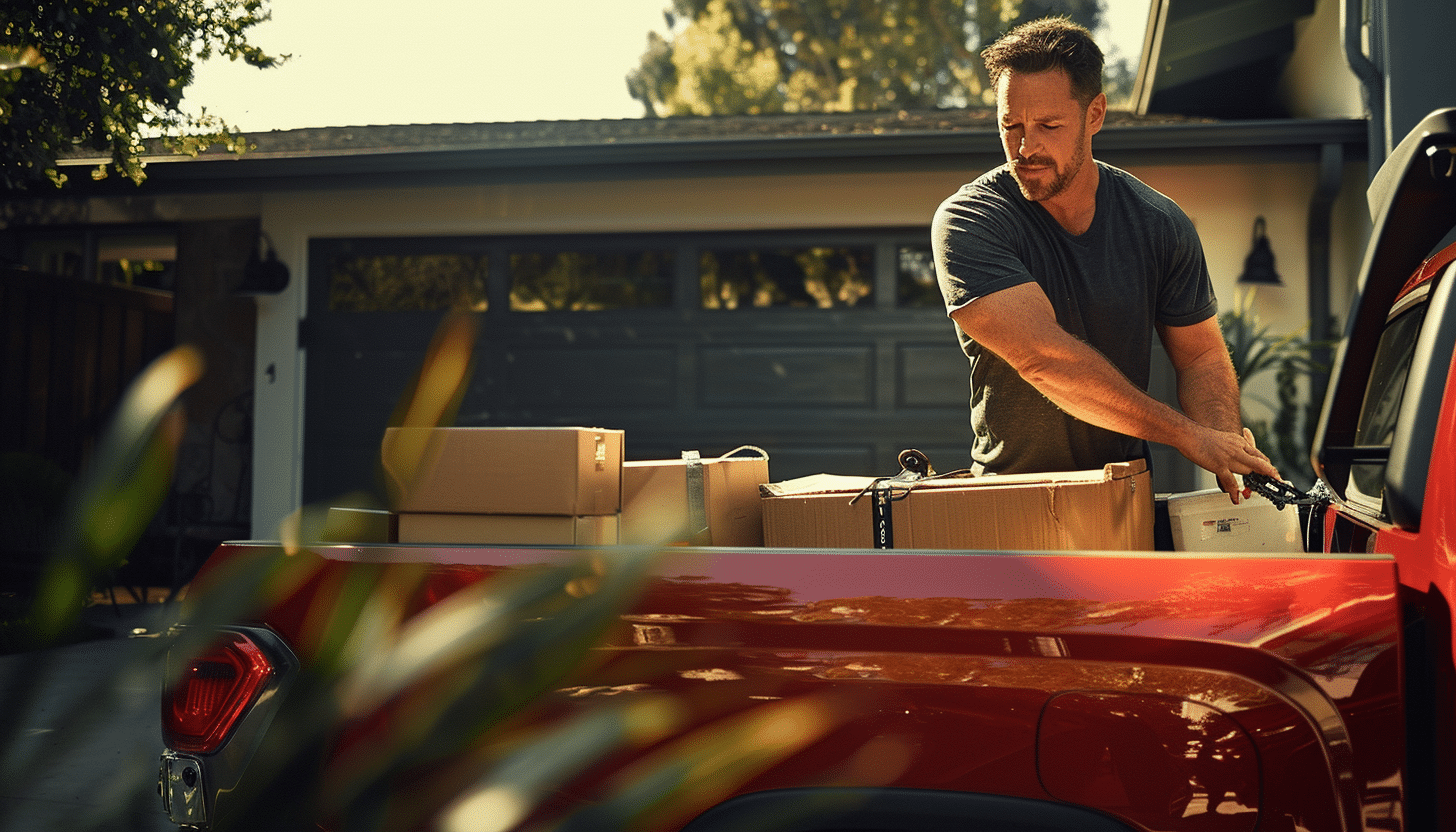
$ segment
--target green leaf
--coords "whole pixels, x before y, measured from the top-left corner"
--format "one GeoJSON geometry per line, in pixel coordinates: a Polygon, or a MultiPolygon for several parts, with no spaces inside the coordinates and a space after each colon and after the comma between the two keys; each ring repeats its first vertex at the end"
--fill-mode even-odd
{"type": "Polygon", "coordinates": [[[234,130],[215,118],[182,109],[183,92],[193,82],[195,63],[216,53],[260,67],[275,66],[287,57],[273,58],[247,42],[247,31],[270,16],[263,4],[233,0],[176,0],[119,5],[77,0],[41,0],[9,4],[0,52],[0,183],[12,190],[41,186],[47,180],[59,188],[67,179],[57,171],[57,161],[79,149],[107,154],[108,167],[136,182],[143,181],[147,139],[181,142],[195,151],[213,144],[234,143],[234,130]]]}

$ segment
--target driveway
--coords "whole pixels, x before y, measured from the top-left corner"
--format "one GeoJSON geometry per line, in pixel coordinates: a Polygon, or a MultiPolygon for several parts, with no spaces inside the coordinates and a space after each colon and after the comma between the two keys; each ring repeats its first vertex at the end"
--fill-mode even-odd
{"type": "Polygon", "coordinates": [[[177,829],[164,815],[156,791],[160,738],[160,639],[132,636],[135,628],[151,634],[167,624],[165,608],[154,605],[123,605],[88,609],[88,620],[109,630],[115,636],[35,653],[0,657],[0,830],[8,832],[70,832],[74,830],[105,830],[109,832],[164,832],[177,829]]]}

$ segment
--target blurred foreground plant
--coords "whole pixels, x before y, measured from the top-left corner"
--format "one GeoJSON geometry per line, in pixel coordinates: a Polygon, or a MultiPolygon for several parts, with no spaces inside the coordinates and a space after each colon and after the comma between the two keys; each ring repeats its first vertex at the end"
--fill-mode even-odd
{"type": "MultiPolygon", "coordinates": [[[[202,375],[201,355],[191,347],[178,347],[155,360],[130,386],[99,444],[93,460],[73,484],[26,617],[17,624],[24,642],[39,649],[60,644],[77,632],[94,583],[123,562],[168,492],[183,420],[177,406],[179,395],[202,375]]],[[[54,760],[83,747],[95,737],[95,729],[120,707],[124,691],[144,680],[160,678],[164,650],[158,642],[149,642],[111,680],[79,695],[55,721],[64,727],[42,747],[27,741],[19,715],[31,712],[55,668],[48,650],[38,649],[8,659],[8,672],[0,682],[0,712],[10,717],[0,721],[0,781],[19,794],[51,772],[54,760]]],[[[135,769],[122,769],[107,787],[118,801],[104,817],[75,819],[75,829],[110,828],[151,798],[152,770],[143,760],[135,769]]],[[[0,830],[18,819],[0,814],[0,830]]]]}
{"type": "MultiPolygon", "coordinates": [[[[339,830],[441,830],[451,832],[557,828],[642,830],[676,827],[773,763],[821,737],[836,725],[836,709],[826,701],[805,698],[771,701],[690,726],[688,706],[675,696],[633,685],[627,697],[573,698],[573,686],[608,653],[597,648],[647,585],[659,554],[651,549],[585,551],[530,566],[489,569],[344,557],[317,539],[326,507],[314,507],[286,522],[279,544],[238,547],[239,556],[210,562],[188,589],[181,623],[164,638],[141,641],[117,677],[80,697],[64,732],[41,753],[22,740],[14,723],[0,729],[0,777],[13,784],[40,776],[58,752],[84,748],[94,726],[112,711],[123,685],[160,684],[169,651],[174,665],[204,651],[222,626],[257,620],[263,610],[293,602],[303,624],[295,650],[301,662],[262,741],[247,763],[247,774],[214,829],[310,829],[320,822],[339,830]],[[588,808],[560,799],[563,785],[625,758],[637,761],[601,779],[588,808]]],[[[202,370],[194,352],[184,348],[160,359],[133,386],[94,469],[84,476],[71,504],[69,526],[46,570],[36,608],[38,631],[53,640],[75,625],[91,576],[127,550],[165,494],[176,444],[175,400],[202,370]]],[[[448,317],[417,383],[398,412],[403,421],[432,424],[449,420],[466,380],[474,341],[474,321],[448,317]]],[[[118,818],[150,803],[159,814],[154,759],[131,761],[117,772],[115,813],[75,821],[74,829],[114,829],[118,818]]],[[[37,650],[0,687],[0,707],[8,714],[26,712],[46,671],[49,654],[37,650]]]]}
{"type": "Polygon", "coordinates": [[[95,455],[68,495],[60,526],[39,583],[31,614],[40,646],[53,644],[74,628],[98,578],[120,567],[167,496],[185,420],[177,402],[181,394],[201,377],[204,368],[200,352],[185,345],[160,356],[133,382],[101,439],[95,455]]]}

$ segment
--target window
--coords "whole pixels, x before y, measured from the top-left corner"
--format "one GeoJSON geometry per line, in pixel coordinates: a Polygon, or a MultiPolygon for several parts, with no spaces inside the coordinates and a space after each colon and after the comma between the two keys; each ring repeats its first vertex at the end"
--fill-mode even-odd
{"type": "Polygon", "coordinates": [[[870,304],[873,299],[873,249],[869,247],[829,247],[765,248],[747,249],[705,249],[699,257],[699,269],[702,309],[731,309],[781,306],[819,308],[850,307],[870,304]]]}
{"type": "Polygon", "coordinates": [[[98,240],[98,276],[101,282],[110,284],[170,291],[174,289],[174,268],[176,257],[176,241],[173,234],[161,234],[105,235],[98,240]]]}
{"type": "MultiPolygon", "coordinates": [[[[1390,449],[1395,432],[1397,420],[1415,352],[1417,341],[1428,307],[1431,285],[1428,281],[1398,301],[1388,318],[1378,344],[1368,386],[1356,429],[1355,445],[1390,449]]],[[[1385,464],[1360,463],[1351,465],[1348,499],[1378,513],[1383,510],[1385,464]]]]}
{"type": "Polygon", "coordinates": [[[569,251],[510,253],[510,310],[523,312],[573,311],[665,307],[672,305],[673,256],[669,250],[647,250],[624,252],[569,251]]]}
{"type": "Polygon", "coordinates": [[[914,308],[943,308],[943,302],[936,276],[931,248],[928,244],[899,246],[897,252],[897,300],[899,306],[914,308]]]}
{"type": "Polygon", "coordinates": [[[313,283],[313,303],[332,312],[353,313],[462,309],[498,313],[587,313],[627,310],[689,310],[840,309],[941,309],[941,301],[924,229],[836,230],[500,237],[329,239],[312,242],[311,271],[328,277],[313,283]]]}
{"type": "Polygon", "coordinates": [[[488,307],[487,291],[488,257],[460,254],[423,254],[419,255],[361,255],[336,257],[330,271],[328,308],[332,311],[349,312],[394,311],[438,311],[452,309],[483,311],[488,307]]]}
{"type": "Polygon", "coordinates": [[[151,230],[144,228],[125,228],[103,231],[97,227],[64,231],[37,229],[24,241],[21,259],[26,267],[38,272],[117,286],[167,291],[174,291],[175,285],[176,235],[169,230],[151,230]]]}

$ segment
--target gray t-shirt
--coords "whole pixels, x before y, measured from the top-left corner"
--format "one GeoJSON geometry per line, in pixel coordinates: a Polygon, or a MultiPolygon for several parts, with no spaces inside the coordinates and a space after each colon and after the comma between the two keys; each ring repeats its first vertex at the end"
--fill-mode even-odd
{"type": "MultiPolygon", "coordinates": [[[[1032,281],[1042,286],[1063,329],[1099,350],[1139,388],[1147,390],[1155,322],[1171,326],[1192,325],[1215,315],[1217,308],[1200,241],[1191,221],[1174,202],[1123,171],[1097,161],[1100,173],[1094,220],[1083,235],[1070,235],[1040,204],[1024,199],[1005,165],[966,185],[940,205],[932,223],[932,242],[941,292],[949,312],[996,291],[1032,281]]],[[[1144,441],[1097,427],[1066,415],[999,358],[957,329],[962,347],[970,361],[971,468],[977,473],[1023,473],[1089,469],[1146,455],[1144,441]]]]}

